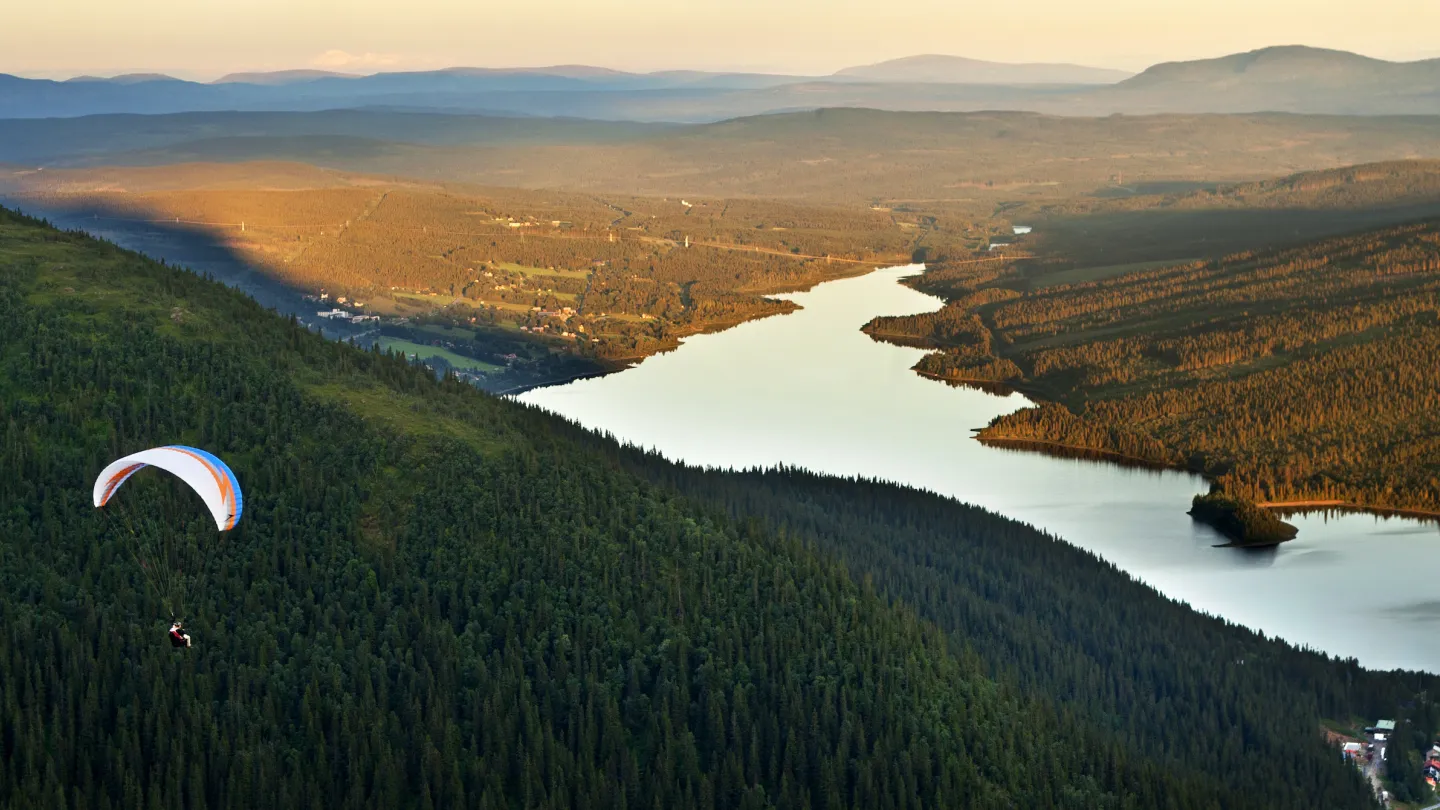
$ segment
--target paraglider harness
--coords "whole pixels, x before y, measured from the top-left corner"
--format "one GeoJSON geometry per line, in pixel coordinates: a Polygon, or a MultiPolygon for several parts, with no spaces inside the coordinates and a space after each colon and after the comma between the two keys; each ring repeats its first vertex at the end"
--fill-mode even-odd
{"type": "Polygon", "coordinates": [[[172,623],[168,636],[173,647],[180,648],[182,647],[187,648],[191,646],[191,639],[188,633],[183,632],[182,623],[177,620],[172,623]]]}

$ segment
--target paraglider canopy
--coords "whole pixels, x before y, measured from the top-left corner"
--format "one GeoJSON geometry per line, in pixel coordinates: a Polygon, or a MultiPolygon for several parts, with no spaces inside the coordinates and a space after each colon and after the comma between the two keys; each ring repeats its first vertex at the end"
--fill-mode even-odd
{"type": "Polygon", "coordinates": [[[233,528],[240,519],[243,507],[243,498],[238,482],[230,468],[216,456],[193,447],[174,445],[145,450],[114,461],[101,472],[94,485],[93,498],[95,507],[103,507],[128,478],[148,465],[168,471],[182,480],[200,495],[215,521],[219,531],[227,531],[233,528]]]}

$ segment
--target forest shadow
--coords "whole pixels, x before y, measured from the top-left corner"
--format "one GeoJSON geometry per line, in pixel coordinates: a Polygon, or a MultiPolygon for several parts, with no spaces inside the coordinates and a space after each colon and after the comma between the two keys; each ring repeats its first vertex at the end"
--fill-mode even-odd
{"type": "Polygon", "coordinates": [[[0,204],[44,220],[63,230],[80,231],[123,248],[212,279],[245,293],[263,306],[284,315],[293,315],[306,325],[336,339],[357,337],[373,330],[343,322],[317,318],[318,305],[305,299],[306,291],[279,279],[252,264],[227,243],[223,234],[210,227],[192,223],[159,221],[92,200],[70,204],[57,204],[22,196],[0,197],[0,204]]]}
{"type": "MultiPolygon", "coordinates": [[[[330,339],[352,342],[367,349],[384,336],[414,337],[403,333],[408,327],[321,318],[318,313],[331,305],[307,299],[308,290],[282,280],[252,263],[227,243],[224,233],[201,224],[147,218],[92,200],[64,206],[21,196],[0,196],[0,204],[44,220],[63,230],[78,231],[229,286],[282,316],[293,316],[302,325],[330,339]]],[[[422,361],[438,374],[453,370],[459,378],[492,393],[513,393],[610,372],[616,369],[567,354],[545,351],[538,358],[485,374],[455,368],[441,358],[430,357],[422,361]]],[[[476,353],[484,355],[519,351],[521,340],[477,330],[476,342],[484,345],[476,353]]]]}
{"type": "MultiPolygon", "coordinates": [[[[1104,277],[1105,269],[1140,263],[1210,258],[1251,250],[1280,248],[1315,240],[1440,216],[1440,199],[1406,204],[1344,209],[1303,208],[1196,210],[1151,209],[1056,217],[1037,224],[1036,241],[1040,253],[1069,260],[1071,274],[1082,268],[1095,268],[1097,278],[1104,277]]],[[[1032,280],[1044,284],[1043,275],[1061,269],[1053,265],[1037,271],[1032,280]]]]}

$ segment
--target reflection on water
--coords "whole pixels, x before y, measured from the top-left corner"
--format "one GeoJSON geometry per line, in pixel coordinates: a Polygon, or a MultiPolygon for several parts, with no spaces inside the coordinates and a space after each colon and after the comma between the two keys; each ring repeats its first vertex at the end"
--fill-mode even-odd
{"type": "Polygon", "coordinates": [[[1413,609],[1437,592],[1432,583],[1440,567],[1440,529],[1434,525],[1362,514],[1309,514],[1288,518],[1301,529],[1298,540],[1265,551],[1215,548],[1226,540],[1188,517],[1189,500],[1207,487],[1199,476],[988,446],[972,439],[972,430],[1029,403],[1024,397],[937,384],[910,371],[924,350],[873,340],[858,330],[873,317],[935,311],[943,302],[895,283],[919,269],[911,266],[833,282],[790,296],[803,310],[688,339],[679,349],[612,376],[532,391],[518,397],[642,447],[697,465],[736,469],[785,463],[824,473],[901,482],[958,498],[1037,526],[1104,557],[1170,596],[1255,629],[1380,668],[1405,667],[1440,671],[1440,643],[1416,632],[1413,609]]]}

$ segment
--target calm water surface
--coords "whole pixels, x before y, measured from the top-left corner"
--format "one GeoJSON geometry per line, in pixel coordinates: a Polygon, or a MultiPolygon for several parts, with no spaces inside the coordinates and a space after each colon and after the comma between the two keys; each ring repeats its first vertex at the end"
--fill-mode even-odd
{"type": "Polygon", "coordinates": [[[1042,528],[1111,561],[1175,599],[1258,630],[1378,668],[1420,668],[1440,672],[1440,528],[1436,524],[1355,514],[1291,518],[1301,531],[1297,540],[1265,553],[1212,547],[1224,540],[1184,514],[1193,495],[1205,489],[1203,478],[1179,472],[1156,472],[985,446],[971,438],[971,429],[1029,403],[1022,395],[998,396],[923,379],[909,369],[924,352],[876,342],[857,330],[872,317],[935,311],[943,302],[896,283],[920,268],[905,266],[823,285],[788,297],[805,309],[688,339],[679,349],[614,375],[526,392],[518,398],[690,464],[728,468],[791,464],[822,473],[863,476],[900,482],[958,498],[1042,528]]]}

